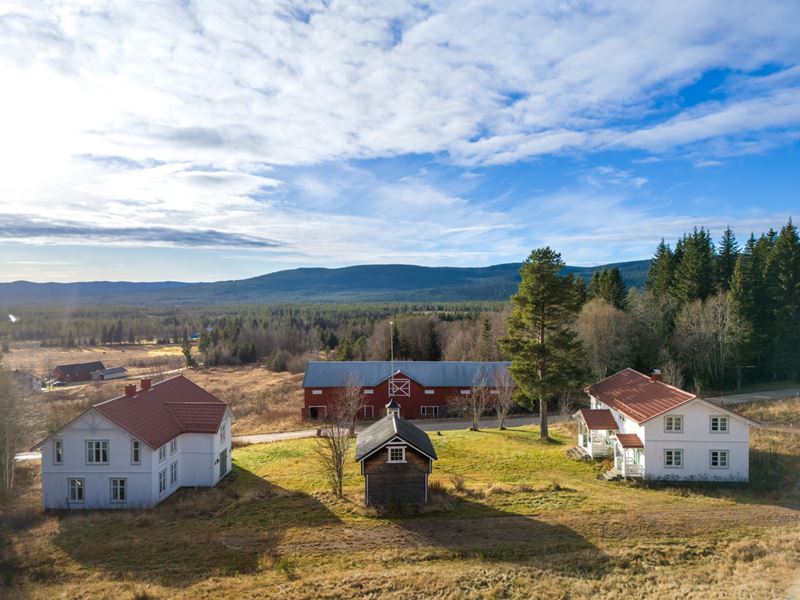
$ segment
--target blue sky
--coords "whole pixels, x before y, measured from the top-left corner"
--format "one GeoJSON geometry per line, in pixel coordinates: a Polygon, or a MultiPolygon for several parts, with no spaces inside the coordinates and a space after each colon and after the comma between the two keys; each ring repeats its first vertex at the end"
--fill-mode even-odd
{"type": "Polygon", "coordinates": [[[477,266],[522,260],[534,246],[553,245],[569,264],[588,265],[649,257],[661,237],[671,241],[694,226],[707,226],[716,237],[729,224],[743,241],[750,233],[781,226],[800,206],[800,4],[781,2],[614,2],[508,2],[147,2],[5,2],[0,13],[0,280],[213,280],[248,277],[285,268],[380,263],[477,266]]]}

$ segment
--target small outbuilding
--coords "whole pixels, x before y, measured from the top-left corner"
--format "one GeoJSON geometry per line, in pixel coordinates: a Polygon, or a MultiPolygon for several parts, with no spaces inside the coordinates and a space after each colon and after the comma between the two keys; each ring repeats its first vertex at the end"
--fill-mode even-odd
{"type": "Polygon", "coordinates": [[[113,368],[101,369],[93,372],[91,375],[92,380],[101,381],[124,378],[128,376],[128,372],[126,368],[122,367],[111,367],[113,368]]]}
{"type": "Polygon", "coordinates": [[[438,459],[432,443],[427,433],[399,416],[401,406],[392,398],[386,406],[387,415],[357,435],[356,459],[361,465],[361,471],[365,478],[365,503],[370,506],[413,506],[425,504],[428,500],[428,478],[432,470],[432,461],[438,459]]]}

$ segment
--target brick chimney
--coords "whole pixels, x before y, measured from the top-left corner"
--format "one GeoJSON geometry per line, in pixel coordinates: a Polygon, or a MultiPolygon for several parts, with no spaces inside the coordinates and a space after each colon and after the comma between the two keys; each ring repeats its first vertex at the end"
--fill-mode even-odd
{"type": "Polygon", "coordinates": [[[140,386],[142,391],[146,391],[150,389],[151,387],[151,378],[142,378],[140,381],[140,386]]]}
{"type": "Polygon", "coordinates": [[[660,369],[653,369],[651,373],[650,377],[652,381],[662,381],[663,377],[660,369]]]}
{"type": "Polygon", "coordinates": [[[134,384],[126,384],[124,388],[124,392],[125,396],[129,397],[133,397],[136,393],[136,385],[134,384]]]}

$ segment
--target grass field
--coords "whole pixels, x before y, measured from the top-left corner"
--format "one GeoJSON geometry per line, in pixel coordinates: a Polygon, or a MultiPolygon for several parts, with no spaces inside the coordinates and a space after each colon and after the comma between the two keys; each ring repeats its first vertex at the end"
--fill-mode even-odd
{"type": "Polygon", "coordinates": [[[542,444],[534,430],[451,431],[431,436],[441,459],[434,464],[432,504],[418,514],[379,515],[361,504],[362,480],[354,461],[348,465],[345,500],[334,499],[313,457],[315,439],[243,447],[234,451],[235,470],[219,487],[209,490],[182,490],[152,511],[52,515],[39,512],[36,469],[22,470],[24,495],[3,516],[0,544],[5,597],[64,598],[420,598],[651,598],[785,598],[797,578],[800,561],[800,516],[797,491],[800,441],[785,432],[759,431],[752,434],[755,467],[770,472],[755,485],[737,488],[649,488],[597,480],[602,465],[571,461],[564,456],[573,432],[557,426],[554,443],[542,444]]]}

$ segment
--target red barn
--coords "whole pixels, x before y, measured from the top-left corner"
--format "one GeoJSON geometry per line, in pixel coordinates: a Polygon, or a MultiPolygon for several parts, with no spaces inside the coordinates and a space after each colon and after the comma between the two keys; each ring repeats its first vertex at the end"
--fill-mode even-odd
{"type": "Polygon", "coordinates": [[[435,418],[445,416],[448,404],[452,398],[471,393],[471,389],[479,380],[484,380],[491,386],[496,369],[507,370],[510,363],[502,362],[414,361],[351,361],[333,362],[311,361],[307,367],[303,383],[305,400],[302,417],[313,419],[324,417],[328,406],[337,398],[349,381],[358,382],[366,403],[361,418],[371,420],[381,417],[389,400],[391,386],[393,396],[401,405],[401,417],[408,419],[435,418]]]}

